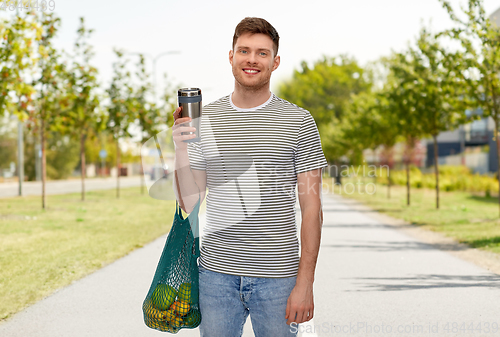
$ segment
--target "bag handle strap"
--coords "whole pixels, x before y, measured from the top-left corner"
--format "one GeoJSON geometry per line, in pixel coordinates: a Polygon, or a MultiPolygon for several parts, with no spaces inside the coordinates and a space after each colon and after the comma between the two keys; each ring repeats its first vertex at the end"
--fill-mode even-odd
{"type": "MultiPolygon", "coordinates": [[[[201,202],[201,197],[199,194],[199,198],[193,209],[191,213],[188,214],[197,214],[199,213],[199,209],[201,202]]],[[[182,212],[182,210],[179,203],[177,199],[176,200],[176,212],[178,216],[181,216],[182,212]]]]}

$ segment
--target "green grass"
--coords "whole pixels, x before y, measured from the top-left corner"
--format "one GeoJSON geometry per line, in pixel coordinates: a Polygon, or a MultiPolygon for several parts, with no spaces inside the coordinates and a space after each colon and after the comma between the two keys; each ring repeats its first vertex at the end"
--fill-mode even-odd
{"type": "Polygon", "coordinates": [[[0,320],[4,319],[76,280],[104,266],[164,234],[169,231],[175,209],[175,203],[152,199],[146,194],[141,196],[139,187],[121,189],[120,199],[116,199],[115,190],[93,191],[86,194],[86,201],[81,202],[79,194],[48,196],[48,207],[46,211],[41,210],[41,197],[29,197],[0,199],[0,320]]]}
{"type": "MultiPolygon", "coordinates": [[[[440,209],[436,209],[436,197],[435,190],[422,188],[420,189],[412,188],[410,196],[410,207],[406,202],[406,186],[392,186],[390,191],[391,197],[387,198],[387,186],[377,184],[375,194],[362,194],[357,191],[350,194],[343,189],[342,195],[362,202],[374,209],[396,218],[402,219],[413,224],[433,231],[440,232],[472,247],[483,249],[500,254],[500,230],[498,198],[473,196],[469,193],[456,191],[452,192],[440,191],[440,209]]],[[[330,188],[331,193],[331,178],[325,178],[325,182],[330,188]]],[[[357,180],[343,179],[343,183],[353,182],[357,184],[357,180]]],[[[362,186],[367,186],[370,193],[373,187],[366,185],[361,185],[361,192],[365,192],[362,186]]],[[[366,179],[365,184],[372,183],[372,179],[366,179]]],[[[349,186],[346,191],[351,192],[353,187],[349,186]]],[[[338,195],[340,191],[336,188],[334,193],[338,195]]]]}

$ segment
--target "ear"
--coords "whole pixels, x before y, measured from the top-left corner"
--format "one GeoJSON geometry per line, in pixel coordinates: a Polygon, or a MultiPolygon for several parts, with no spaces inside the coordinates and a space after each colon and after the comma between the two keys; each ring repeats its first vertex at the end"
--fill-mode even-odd
{"type": "Polygon", "coordinates": [[[278,55],[274,58],[274,62],[272,71],[276,70],[280,64],[280,56],[278,55]]]}
{"type": "Polygon", "coordinates": [[[233,61],[233,57],[234,55],[233,50],[230,50],[229,53],[229,61],[232,67],[233,61]]]}

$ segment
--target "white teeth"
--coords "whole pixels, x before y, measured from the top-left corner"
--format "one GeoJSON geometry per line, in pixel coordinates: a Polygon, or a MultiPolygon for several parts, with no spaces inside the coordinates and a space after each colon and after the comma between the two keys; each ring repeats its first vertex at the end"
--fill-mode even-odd
{"type": "Polygon", "coordinates": [[[247,73],[256,73],[259,71],[255,70],[243,70],[247,73]]]}

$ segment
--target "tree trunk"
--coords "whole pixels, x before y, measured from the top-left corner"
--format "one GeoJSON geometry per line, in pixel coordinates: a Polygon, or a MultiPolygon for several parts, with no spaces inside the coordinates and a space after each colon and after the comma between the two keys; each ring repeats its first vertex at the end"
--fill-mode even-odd
{"type": "Polygon", "coordinates": [[[119,142],[117,138],[116,142],[116,146],[117,152],[116,158],[117,176],[117,182],[116,193],[116,197],[119,198],[120,194],[120,173],[120,151],[119,142]]]}
{"type": "Polygon", "coordinates": [[[407,158],[406,163],[406,176],[407,180],[406,184],[407,194],[407,206],[410,206],[410,168],[409,161],[407,158]]]}
{"type": "Polygon", "coordinates": [[[439,209],[439,181],[438,162],[438,152],[437,135],[433,135],[434,145],[434,164],[435,168],[436,186],[436,209],[439,209]]]}
{"type": "Polygon", "coordinates": [[[376,165],[376,149],[374,149],[376,148],[372,149],[373,157],[373,163],[372,163],[375,168],[375,174],[373,178],[374,178],[374,183],[376,186],[377,182],[376,165]]]}
{"type": "MultiPolygon", "coordinates": [[[[46,210],[46,162],[45,141],[45,122],[43,118],[41,120],[41,146],[42,164],[41,162],[42,170],[41,174],[42,176],[42,209],[46,210]]],[[[38,153],[34,154],[38,156],[38,153]]]]}
{"type": "Polygon", "coordinates": [[[499,204],[499,217],[500,215],[500,140],[499,133],[498,122],[495,118],[495,133],[497,149],[497,177],[499,184],[499,192],[498,196],[499,204]]]}
{"type": "Polygon", "coordinates": [[[85,137],[83,133],[82,133],[80,137],[80,149],[81,169],[81,188],[82,186],[81,193],[81,200],[84,201],[85,199],[85,175],[86,171],[85,154],[85,137]]]}

